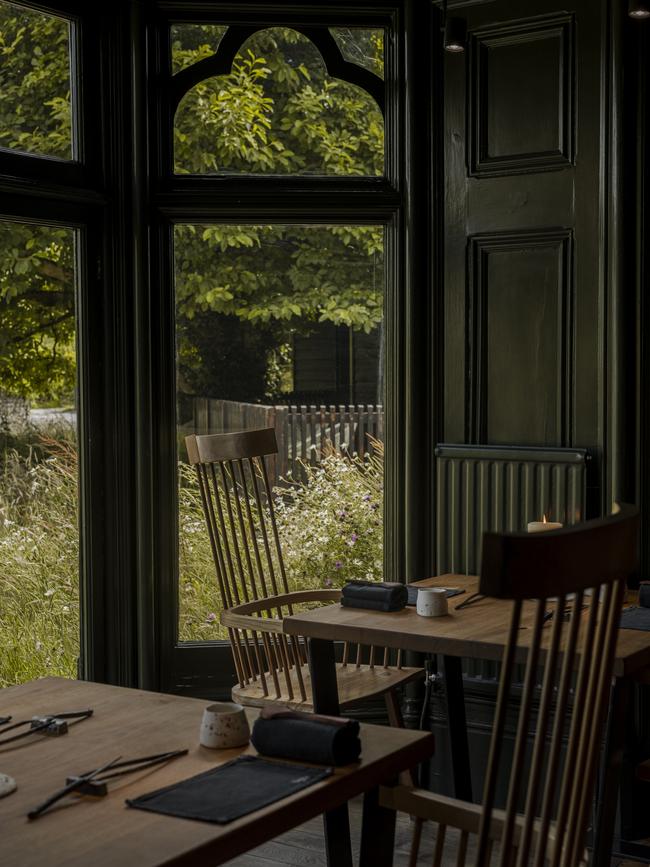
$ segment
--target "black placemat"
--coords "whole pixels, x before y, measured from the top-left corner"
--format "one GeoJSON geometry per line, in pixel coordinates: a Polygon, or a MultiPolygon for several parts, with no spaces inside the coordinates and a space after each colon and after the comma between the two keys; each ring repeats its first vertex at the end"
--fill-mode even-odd
{"type": "Polygon", "coordinates": [[[226,824],[304,789],[332,774],[332,768],[315,768],[266,760],[255,756],[242,756],[228,763],[183,781],[125,802],[131,807],[172,816],[220,824],[226,824]]]}
{"type": "Polygon", "coordinates": [[[650,608],[646,607],[633,607],[622,612],[620,620],[620,627],[623,628],[650,631],[650,608]]]}
{"type": "MultiPolygon", "coordinates": [[[[414,606],[417,604],[417,598],[419,589],[433,589],[429,587],[425,587],[419,588],[413,585],[407,585],[408,597],[407,605],[414,606]]],[[[446,593],[446,597],[449,598],[465,593],[465,589],[453,588],[451,589],[447,589],[446,593]]]]}

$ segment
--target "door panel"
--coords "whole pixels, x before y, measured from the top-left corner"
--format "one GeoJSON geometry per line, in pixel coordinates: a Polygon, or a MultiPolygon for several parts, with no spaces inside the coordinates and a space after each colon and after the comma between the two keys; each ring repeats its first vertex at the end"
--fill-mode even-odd
{"type": "Polygon", "coordinates": [[[601,84],[599,75],[602,2],[575,0],[569,7],[558,0],[532,0],[523,6],[510,0],[459,8],[468,23],[468,50],[462,55],[448,55],[445,70],[446,129],[445,396],[445,437],[446,441],[547,446],[583,446],[597,449],[602,443],[603,383],[597,360],[602,357],[602,332],[599,327],[602,304],[604,257],[601,243],[601,84]]]}

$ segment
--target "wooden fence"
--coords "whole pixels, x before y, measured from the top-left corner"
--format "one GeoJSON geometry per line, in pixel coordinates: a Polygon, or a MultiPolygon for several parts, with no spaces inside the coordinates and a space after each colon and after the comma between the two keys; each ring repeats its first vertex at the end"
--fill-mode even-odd
{"type": "Polygon", "coordinates": [[[324,449],[331,447],[342,453],[357,454],[361,457],[372,451],[371,438],[384,441],[384,418],[383,407],[379,405],[333,406],[268,406],[207,398],[193,398],[192,431],[199,434],[228,432],[265,427],[275,428],[278,445],[278,456],[271,465],[272,484],[284,479],[300,481],[305,479],[304,465],[318,465],[324,449]]]}

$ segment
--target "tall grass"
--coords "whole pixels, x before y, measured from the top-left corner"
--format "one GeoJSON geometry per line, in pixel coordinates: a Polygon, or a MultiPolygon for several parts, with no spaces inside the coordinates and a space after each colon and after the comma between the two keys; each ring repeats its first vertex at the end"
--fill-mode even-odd
{"type": "MultiPolygon", "coordinates": [[[[0,687],[47,674],[75,677],[79,645],[79,605],[78,582],[79,535],[77,514],[78,476],[76,449],[72,435],[37,437],[28,445],[5,449],[0,470],[0,687]]],[[[382,570],[383,454],[379,443],[373,457],[364,461],[330,452],[319,467],[307,467],[307,484],[277,490],[276,513],[287,572],[293,589],[337,586],[352,578],[380,579],[382,570]]],[[[181,640],[212,640],[225,637],[218,624],[221,607],[209,541],[195,475],[186,464],[179,465],[179,636],[181,640]]]]}
{"type": "Polygon", "coordinates": [[[46,674],[75,676],[79,644],[78,570],[79,538],[77,523],[77,463],[75,446],[69,441],[42,440],[24,456],[16,450],[5,451],[0,482],[0,687],[16,683],[46,674]],[[45,459],[39,457],[44,451],[49,455],[45,459]]]}

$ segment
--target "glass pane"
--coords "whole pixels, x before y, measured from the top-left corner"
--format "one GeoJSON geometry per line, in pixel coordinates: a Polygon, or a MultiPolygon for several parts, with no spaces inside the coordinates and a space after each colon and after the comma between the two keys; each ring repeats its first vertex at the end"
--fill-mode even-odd
{"type": "Polygon", "coordinates": [[[384,78],[384,31],[380,28],[373,29],[361,28],[329,28],[332,35],[336,41],[342,54],[345,59],[362,67],[384,78]]]}
{"type": "Polygon", "coordinates": [[[75,677],[79,645],[78,566],[79,549],[76,439],[75,286],[74,230],[0,221],[0,462],[0,687],[49,674],[75,677]]]}
{"type": "MultiPolygon", "coordinates": [[[[363,89],[327,75],[320,53],[305,36],[285,28],[272,28],[257,32],[242,46],[229,75],[206,79],[190,90],[182,99],[175,118],[174,135],[174,170],[178,173],[237,173],[358,176],[381,175],[384,170],[384,127],[381,112],[371,96],[363,89]]],[[[377,50],[382,57],[382,39],[377,39],[377,50]]]]}
{"type": "Polygon", "coordinates": [[[186,461],[184,437],[191,433],[214,433],[275,426],[281,450],[271,472],[281,542],[291,588],[335,587],[352,578],[381,579],[383,567],[383,331],[384,285],[383,230],[382,226],[255,225],[177,225],[175,232],[178,439],[179,445],[180,640],[207,640],[223,637],[218,624],[221,602],[196,477],[186,461]]]}
{"type": "Polygon", "coordinates": [[[174,74],[215,53],[221,40],[227,29],[226,25],[202,24],[191,24],[184,23],[172,25],[170,29],[172,70],[174,74]]]}
{"type": "Polygon", "coordinates": [[[72,159],[73,153],[70,66],[70,24],[67,20],[0,1],[0,147],[57,158],[72,159]]]}

